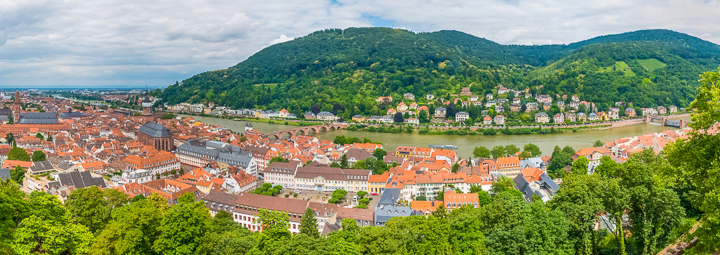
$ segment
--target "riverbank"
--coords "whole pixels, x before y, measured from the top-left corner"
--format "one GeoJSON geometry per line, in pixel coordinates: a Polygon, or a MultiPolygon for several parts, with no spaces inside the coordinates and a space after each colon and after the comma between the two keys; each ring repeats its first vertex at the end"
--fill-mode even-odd
{"type": "Polygon", "coordinates": [[[228,120],[237,121],[243,121],[259,123],[264,123],[280,125],[300,126],[304,126],[321,125],[325,122],[315,121],[300,120],[280,119],[262,119],[253,117],[231,116],[219,116],[209,115],[187,114],[178,114],[178,116],[197,118],[195,117],[211,118],[228,120]]]}
{"type": "MultiPolygon", "coordinates": [[[[422,135],[417,132],[410,133],[384,133],[363,131],[359,132],[344,129],[318,133],[310,135],[319,139],[333,141],[336,136],[357,137],[361,139],[367,138],[373,141],[381,141],[385,150],[394,151],[397,146],[407,146],[426,147],[431,144],[445,144],[457,146],[455,150],[459,156],[466,158],[471,157],[474,147],[483,146],[490,148],[499,145],[505,146],[511,144],[521,147],[528,143],[532,143],[539,146],[544,155],[550,155],[555,146],[569,146],[577,150],[591,146],[596,140],[607,141],[613,141],[618,138],[635,136],[644,134],[661,132],[667,130],[675,130],[677,129],[653,124],[639,124],[613,128],[607,127],[580,129],[576,132],[566,132],[551,134],[503,135],[499,133],[495,135],[448,135],[444,134],[428,135],[422,135]]],[[[233,130],[244,131],[245,122],[226,119],[196,116],[196,120],[209,124],[223,126],[233,130]]],[[[253,128],[264,133],[270,133],[295,128],[291,126],[253,122],[253,128]]]]}

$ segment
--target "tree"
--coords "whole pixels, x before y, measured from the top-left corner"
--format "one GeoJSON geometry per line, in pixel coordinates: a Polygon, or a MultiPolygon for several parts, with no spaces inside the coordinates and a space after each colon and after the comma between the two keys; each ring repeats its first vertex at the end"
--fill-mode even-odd
{"type": "Polygon", "coordinates": [[[48,136],[46,140],[47,141],[52,142],[53,141],[53,137],[52,136],[48,136]]]}
{"type": "Polygon", "coordinates": [[[489,204],[492,200],[488,192],[483,190],[481,190],[478,192],[478,204],[479,206],[483,206],[489,204]]]}
{"type": "Polygon", "coordinates": [[[634,155],[615,173],[621,180],[619,184],[629,196],[629,204],[628,217],[632,223],[629,229],[644,254],[657,253],[667,244],[670,233],[678,225],[685,216],[685,211],[680,205],[679,197],[676,192],[668,188],[666,181],[658,179],[667,164],[661,156],[655,155],[651,148],[634,155]]]}
{"type": "Polygon", "coordinates": [[[332,162],[330,165],[330,167],[340,168],[341,167],[339,163],[335,162],[332,162]]]}
{"type": "Polygon", "coordinates": [[[532,157],[531,153],[527,151],[524,151],[517,156],[521,159],[527,159],[532,157]]]}
{"type": "Polygon", "coordinates": [[[494,159],[497,159],[506,155],[505,147],[501,146],[503,145],[499,145],[492,148],[491,152],[490,152],[494,159]]]}
{"type": "MultiPolygon", "coordinates": [[[[572,163],[572,158],[557,146],[556,146],[551,157],[551,161],[548,167],[549,176],[553,178],[562,178],[565,174],[564,167],[572,163]]],[[[566,147],[570,149],[572,148],[566,147]]]]}
{"type": "Polygon", "coordinates": [[[273,163],[274,162],[286,163],[290,161],[286,159],[281,156],[276,156],[272,158],[271,159],[268,164],[268,165],[273,163]]]}
{"type": "Polygon", "coordinates": [[[388,155],[387,154],[387,152],[381,148],[379,148],[374,150],[372,155],[378,159],[379,160],[383,160],[384,156],[388,155]]]}
{"type": "Polygon", "coordinates": [[[338,135],[340,136],[336,136],[333,141],[334,144],[345,145],[343,144],[348,144],[348,143],[345,136],[343,135],[338,135]]]}
{"type": "Polygon", "coordinates": [[[137,202],[141,200],[145,200],[146,198],[143,194],[139,194],[135,196],[131,199],[130,203],[132,203],[137,202]]]}
{"type": "Polygon", "coordinates": [[[507,155],[509,155],[514,156],[516,153],[520,151],[520,150],[516,145],[512,144],[505,146],[505,150],[507,155]]]}
{"type": "Polygon", "coordinates": [[[360,200],[361,199],[363,198],[369,193],[363,190],[361,190],[357,192],[357,194],[360,200]]]}
{"type": "Polygon", "coordinates": [[[375,158],[367,158],[365,159],[357,162],[355,166],[356,168],[360,169],[364,169],[372,171],[372,174],[378,175],[383,173],[388,170],[388,165],[382,161],[375,158]]]}
{"type": "Polygon", "coordinates": [[[397,112],[394,114],[393,121],[396,123],[403,123],[404,121],[402,114],[403,113],[397,112]]]}
{"type": "MultiPolygon", "coordinates": [[[[91,254],[159,254],[152,249],[153,244],[159,235],[158,228],[160,226],[163,216],[162,212],[147,199],[139,199],[126,207],[122,207],[113,211],[113,220],[99,234],[96,241],[91,248],[91,254]]],[[[144,197],[140,195],[133,198],[144,197]]]]}
{"type": "Polygon", "coordinates": [[[502,192],[513,190],[514,184],[513,180],[508,177],[502,176],[498,180],[498,181],[492,183],[491,192],[496,195],[502,192]]]}
{"type": "Polygon", "coordinates": [[[594,223],[600,213],[604,211],[601,194],[603,185],[602,178],[598,175],[568,175],[563,180],[563,186],[558,191],[555,197],[547,203],[550,209],[562,211],[570,222],[569,240],[575,244],[575,249],[577,253],[582,254],[592,253],[596,237],[596,233],[594,230],[594,223]]]}
{"type": "Polygon", "coordinates": [[[523,151],[531,152],[530,153],[533,158],[534,157],[540,156],[542,154],[540,149],[537,145],[530,143],[528,144],[527,144],[523,147],[523,151]]]}
{"type": "MultiPolygon", "coordinates": [[[[115,209],[123,206],[127,204],[128,202],[128,195],[125,193],[116,189],[106,189],[102,191],[105,198],[107,201],[108,205],[111,209],[115,209]]],[[[138,194],[143,198],[142,194],[138,194]]]]}
{"type": "Polygon", "coordinates": [[[453,210],[449,219],[449,224],[451,229],[449,232],[449,242],[456,251],[461,251],[465,254],[488,254],[485,245],[485,236],[482,231],[482,223],[477,214],[478,210],[472,209],[468,211],[463,210],[467,207],[461,207],[463,208],[453,210]]]}
{"type": "Polygon", "coordinates": [[[452,167],[452,172],[454,173],[458,171],[460,167],[461,166],[457,163],[455,163],[452,167]]]}
{"type": "Polygon", "coordinates": [[[271,211],[263,208],[258,211],[258,216],[254,223],[261,225],[262,231],[257,238],[258,239],[257,244],[250,252],[252,254],[268,254],[272,253],[280,247],[288,240],[291,238],[291,234],[287,227],[289,222],[287,213],[280,211],[271,211]]]}
{"type": "Polygon", "coordinates": [[[609,177],[613,177],[619,166],[619,164],[614,161],[610,156],[606,155],[602,157],[601,156],[600,163],[595,169],[595,173],[604,176],[609,177]]]}
{"type": "Polygon", "coordinates": [[[203,202],[195,202],[195,196],[191,191],[182,195],[178,200],[178,204],[172,207],[166,212],[158,229],[159,235],[153,246],[153,250],[159,253],[166,254],[195,254],[202,238],[208,230],[207,226],[207,222],[210,217],[209,213],[203,202]]]}
{"type": "Polygon", "coordinates": [[[602,182],[601,194],[600,195],[603,202],[603,206],[608,214],[601,219],[607,220],[606,225],[610,226],[612,225],[616,227],[610,232],[615,236],[618,252],[620,254],[626,254],[625,241],[625,233],[623,227],[623,217],[625,213],[629,209],[629,196],[625,190],[619,185],[619,179],[608,179],[602,182]]]}
{"type": "Polygon", "coordinates": [[[153,192],[149,197],[148,195],[147,200],[157,208],[160,212],[164,214],[170,207],[169,206],[166,199],[161,196],[160,196],[158,192],[153,192]]]}
{"type": "Polygon", "coordinates": [[[32,160],[33,162],[44,161],[46,160],[46,155],[43,151],[39,150],[37,150],[33,152],[32,156],[32,160]]]}
{"type": "Polygon", "coordinates": [[[73,223],[71,214],[61,204],[55,196],[38,192],[33,192],[30,197],[30,202],[34,211],[27,218],[23,219],[13,233],[14,240],[13,245],[14,251],[18,254],[36,254],[40,253],[51,254],[87,254],[94,239],[93,235],[85,225],[73,223]]]}
{"type": "Polygon", "coordinates": [[[8,160],[31,161],[31,159],[27,152],[22,148],[13,146],[13,148],[9,151],[8,156],[8,160]]]}
{"type": "Polygon", "coordinates": [[[434,211],[430,214],[433,216],[439,218],[445,218],[447,215],[448,214],[446,209],[443,204],[439,204],[441,205],[437,207],[436,211],[434,211]]]}
{"type": "Polygon", "coordinates": [[[39,132],[37,132],[35,136],[35,137],[41,139],[39,140],[43,140],[45,139],[43,135],[39,132]]]}
{"type": "Polygon", "coordinates": [[[347,155],[345,154],[343,154],[341,158],[340,164],[340,168],[345,169],[349,168],[349,164],[348,162],[347,155]]]}
{"type": "MultiPolygon", "coordinates": [[[[717,251],[717,244],[720,243],[720,238],[717,234],[720,227],[720,191],[718,175],[718,158],[720,158],[720,136],[703,132],[693,132],[689,139],[683,139],[667,145],[663,152],[666,157],[669,168],[661,168],[660,172],[664,172],[670,177],[682,181],[677,189],[681,196],[681,201],[689,215],[697,210],[700,216],[698,221],[702,223],[693,234],[688,236],[687,240],[698,238],[697,244],[691,251],[697,253],[712,253],[717,251]]],[[[720,67],[717,72],[706,72],[701,75],[700,86],[695,100],[690,104],[690,108],[695,109],[689,126],[696,130],[707,130],[720,121],[720,81],[720,67]]]]}
{"type": "Polygon", "coordinates": [[[605,143],[600,140],[596,140],[593,145],[595,147],[600,147],[605,145],[605,143]]]}
{"type": "Polygon", "coordinates": [[[581,156],[573,162],[571,170],[573,174],[583,174],[587,175],[588,173],[588,167],[589,161],[585,156],[581,156]]]}
{"type": "Polygon", "coordinates": [[[315,212],[312,208],[308,207],[305,212],[304,216],[301,218],[300,227],[299,232],[300,230],[300,234],[304,234],[314,238],[319,238],[320,234],[318,230],[318,226],[317,222],[315,218],[315,212]]]}
{"type": "Polygon", "coordinates": [[[473,156],[477,158],[490,158],[490,150],[483,146],[477,146],[479,147],[475,147],[473,151],[473,156]]]}
{"type": "Polygon", "coordinates": [[[18,184],[22,185],[23,184],[23,180],[25,176],[26,170],[22,167],[19,165],[18,164],[15,168],[10,170],[11,178],[14,181],[18,184]]]}
{"type": "Polygon", "coordinates": [[[565,146],[564,148],[563,146],[562,152],[569,157],[571,157],[575,154],[575,150],[571,147],[569,146],[565,146]]]}
{"type": "Polygon", "coordinates": [[[13,133],[7,133],[5,138],[7,143],[12,145],[15,140],[13,133]]]}
{"type": "Polygon", "coordinates": [[[418,115],[418,119],[420,123],[428,123],[429,121],[429,116],[426,110],[421,110],[418,115]]]}
{"type": "Polygon", "coordinates": [[[104,228],[109,221],[110,217],[110,208],[102,190],[101,190],[96,186],[89,186],[91,187],[77,189],[71,193],[66,202],[66,206],[69,212],[73,215],[76,222],[88,227],[91,232],[98,233],[104,228]]]}

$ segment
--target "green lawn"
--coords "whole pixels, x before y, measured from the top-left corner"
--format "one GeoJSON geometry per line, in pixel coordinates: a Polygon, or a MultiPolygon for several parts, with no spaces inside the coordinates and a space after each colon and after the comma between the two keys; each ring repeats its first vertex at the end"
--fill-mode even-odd
{"type": "Polygon", "coordinates": [[[667,66],[666,64],[654,58],[650,58],[650,59],[637,60],[638,63],[644,67],[647,71],[652,72],[657,69],[663,68],[667,66]]]}
{"type": "Polygon", "coordinates": [[[623,71],[626,75],[630,76],[634,76],[635,74],[627,64],[626,62],[622,61],[617,61],[613,66],[602,68],[600,68],[599,72],[619,71],[623,71]]]}

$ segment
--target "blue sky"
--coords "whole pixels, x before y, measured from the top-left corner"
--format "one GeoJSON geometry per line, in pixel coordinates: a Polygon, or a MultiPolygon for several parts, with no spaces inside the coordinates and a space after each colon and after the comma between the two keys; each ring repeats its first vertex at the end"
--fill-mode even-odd
{"type": "Polygon", "coordinates": [[[264,47],[296,38],[321,29],[376,26],[402,28],[417,32],[434,31],[446,29],[457,30],[505,44],[544,44],[569,43],[602,35],[645,29],[664,28],[690,34],[715,43],[720,43],[720,0],[616,0],[594,1],[558,0],[491,0],[469,1],[441,0],[414,1],[338,0],[311,1],[299,0],[257,1],[239,0],[154,1],[136,0],[2,0],[0,4],[0,88],[18,86],[28,88],[51,85],[96,86],[105,88],[119,85],[142,86],[166,86],[201,72],[226,68],[236,64],[264,47]]]}

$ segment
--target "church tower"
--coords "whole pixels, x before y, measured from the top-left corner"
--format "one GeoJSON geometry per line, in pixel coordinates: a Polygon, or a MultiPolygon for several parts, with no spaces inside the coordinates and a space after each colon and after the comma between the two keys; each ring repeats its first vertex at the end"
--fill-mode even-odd
{"type": "Polygon", "coordinates": [[[13,119],[14,123],[18,123],[18,122],[20,119],[21,106],[20,99],[20,94],[18,90],[16,90],[15,95],[14,103],[13,108],[13,119]]]}
{"type": "Polygon", "coordinates": [[[147,90],[146,89],[145,98],[141,104],[143,111],[142,115],[145,122],[150,121],[152,120],[153,114],[152,108],[153,104],[149,97],[147,90]]]}

